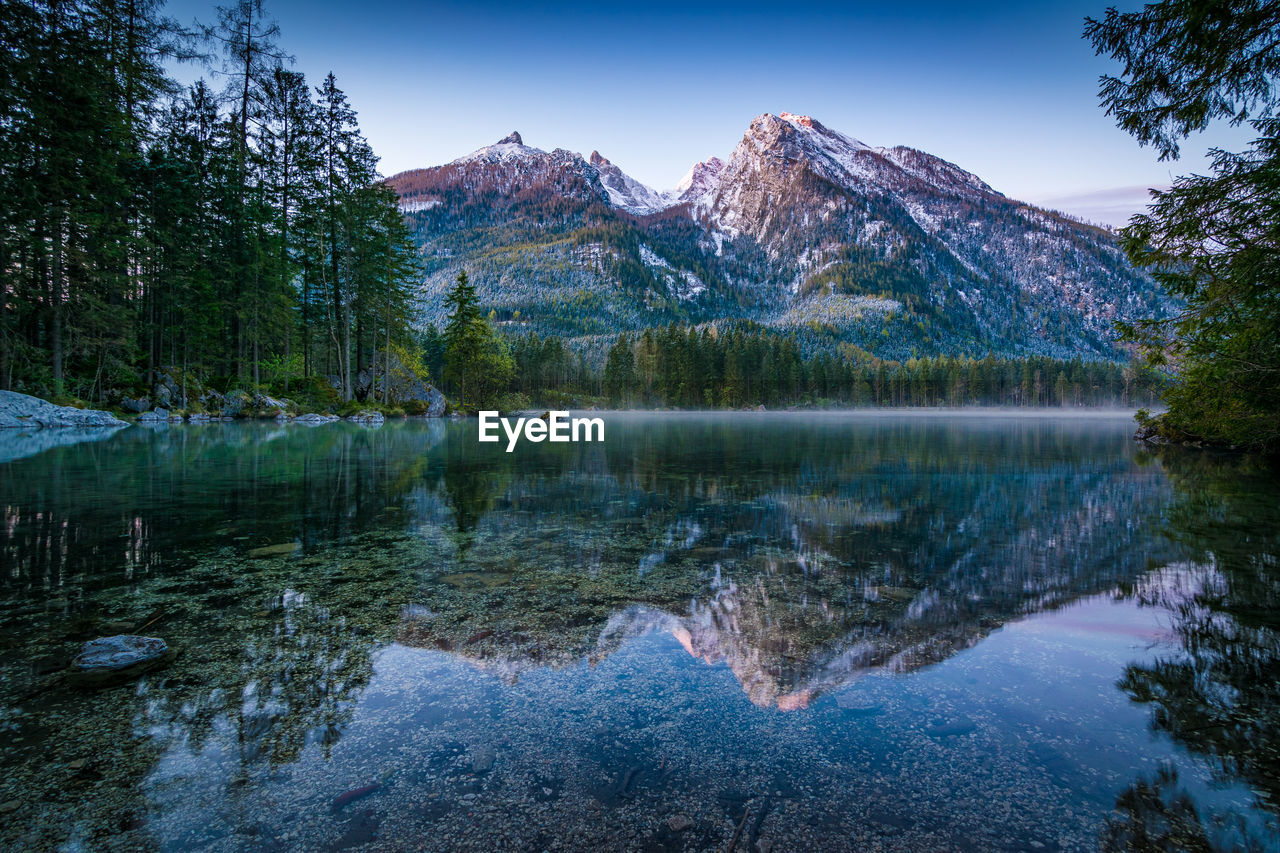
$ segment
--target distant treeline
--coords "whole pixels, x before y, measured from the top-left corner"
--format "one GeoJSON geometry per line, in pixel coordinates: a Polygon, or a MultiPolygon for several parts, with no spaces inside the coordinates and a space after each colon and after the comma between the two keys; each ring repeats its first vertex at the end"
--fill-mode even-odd
{"type": "MultiPolygon", "coordinates": [[[[727,408],[805,406],[1144,406],[1155,402],[1168,379],[1163,374],[1113,362],[1051,359],[1047,357],[1007,358],[922,357],[900,362],[875,359],[858,349],[804,355],[791,336],[744,322],[727,328],[676,326],[618,335],[601,368],[559,338],[528,335],[510,341],[515,368],[505,406],[598,401],[614,407],[727,408]]],[[[427,342],[427,364],[445,356],[437,343],[427,342]]]]}

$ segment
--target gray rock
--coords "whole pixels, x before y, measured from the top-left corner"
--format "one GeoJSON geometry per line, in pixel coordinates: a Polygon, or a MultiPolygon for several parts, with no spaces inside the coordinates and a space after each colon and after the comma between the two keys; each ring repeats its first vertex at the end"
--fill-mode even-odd
{"type": "Polygon", "coordinates": [[[416,399],[424,401],[428,406],[424,416],[431,418],[438,418],[444,415],[448,405],[447,398],[433,386],[419,382],[420,390],[415,391],[415,395],[406,399],[416,399]]]}
{"type": "Polygon", "coordinates": [[[56,405],[32,396],[9,391],[0,391],[0,428],[104,427],[119,427],[128,425],[110,413],[96,410],[85,410],[56,405]]]}
{"type": "Polygon", "coordinates": [[[379,424],[383,423],[385,419],[382,413],[377,411],[365,410],[349,416],[347,419],[356,422],[368,424],[379,424]]]}
{"type": "Polygon", "coordinates": [[[155,398],[157,406],[168,408],[175,406],[185,408],[189,405],[189,400],[203,399],[204,389],[197,379],[187,375],[185,385],[182,379],[183,373],[179,368],[171,367],[160,371],[157,375],[153,388],[152,396],[155,398]]]}
{"type": "Polygon", "coordinates": [[[135,398],[123,397],[120,403],[121,407],[127,411],[135,413],[144,413],[152,407],[148,397],[144,396],[139,398],[135,398]]]}
{"type": "Polygon", "coordinates": [[[256,409],[270,412],[274,411],[277,415],[286,413],[290,405],[289,401],[275,398],[269,396],[264,394],[258,394],[253,397],[252,403],[252,407],[256,409]]]}
{"type": "Polygon", "coordinates": [[[224,417],[237,417],[252,403],[253,399],[248,393],[241,390],[228,391],[224,398],[224,402],[221,408],[221,415],[224,417]]]}
{"type": "Polygon", "coordinates": [[[496,750],[491,744],[481,744],[472,748],[470,752],[471,765],[473,773],[481,774],[489,772],[493,768],[496,758],[496,750]]]}
{"type": "Polygon", "coordinates": [[[131,679],[169,664],[176,656],[176,650],[172,649],[160,638],[131,635],[117,635],[90,640],[83,645],[80,652],[72,662],[68,678],[73,685],[84,687],[95,687],[108,685],[131,679]]]}
{"type": "Polygon", "coordinates": [[[669,817],[666,822],[672,832],[684,832],[693,826],[693,820],[686,815],[680,814],[669,817]]]}
{"type": "Polygon", "coordinates": [[[353,383],[354,396],[360,400],[371,400],[399,405],[412,401],[420,401],[426,404],[425,417],[442,417],[448,404],[446,398],[433,386],[412,369],[403,364],[393,352],[388,360],[385,352],[377,352],[374,357],[372,365],[358,372],[353,383]]]}
{"type": "Polygon", "coordinates": [[[166,409],[158,408],[153,411],[145,412],[139,415],[139,421],[148,422],[167,422],[169,419],[169,413],[166,409]]]}
{"type": "Polygon", "coordinates": [[[340,420],[339,416],[314,413],[306,413],[295,418],[292,422],[303,424],[322,424],[334,422],[340,420]]]}

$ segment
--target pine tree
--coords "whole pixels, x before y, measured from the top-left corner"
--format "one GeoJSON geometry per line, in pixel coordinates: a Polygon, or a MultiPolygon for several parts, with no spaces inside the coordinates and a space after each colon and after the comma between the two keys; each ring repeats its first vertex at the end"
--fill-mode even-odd
{"type": "Polygon", "coordinates": [[[1151,364],[1177,364],[1178,380],[1165,395],[1169,410],[1150,426],[1174,440],[1192,438],[1271,451],[1280,450],[1280,226],[1280,53],[1275,40],[1280,27],[1280,5],[1266,0],[1163,0],[1124,14],[1110,8],[1102,20],[1088,20],[1085,33],[1097,51],[1121,62],[1123,73],[1103,78],[1099,96],[1108,113],[1143,145],[1152,145],[1163,159],[1177,158],[1181,140],[1217,121],[1249,125],[1258,137],[1244,152],[1215,151],[1209,174],[1178,178],[1169,191],[1153,193],[1154,203],[1123,232],[1130,259],[1149,266],[1164,289],[1184,301],[1186,309],[1167,319],[1151,319],[1125,327],[1126,336],[1139,343],[1151,364]]]}
{"type": "Polygon", "coordinates": [[[625,334],[621,334],[609,352],[604,374],[605,393],[612,405],[629,404],[635,379],[635,365],[631,339],[625,334]]]}
{"type": "Polygon", "coordinates": [[[514,365],[505,345],[497,336],[489,323],[482,315],[478,306],[475,288],[463,270],[445,301],[451,313],[443,335],[445,354],[445,378],[455,384],[459,409],[477,408],[493,402],[496,395],[510,380],[514,365]]]}

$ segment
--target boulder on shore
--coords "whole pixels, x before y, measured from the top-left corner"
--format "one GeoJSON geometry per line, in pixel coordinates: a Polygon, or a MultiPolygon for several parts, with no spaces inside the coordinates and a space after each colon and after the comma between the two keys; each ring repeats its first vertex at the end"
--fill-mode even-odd
{"type": "Polygon", "coordinates": [[[194,401],[201,400],[205,392],[202,384],[196,377],[176,366],[170,366],[159,371],[156,375],[152,393],[156,406],[164,408],[186,408],[194,401]]]}
{"type": "Polygon", "coordinates": [[[227,391],[223,398],[224,402],[220,414],[224,417],[237,417],[241,415],[247,407],[251,405],[253,399],[247,392],[240,390],[227,391]]]}
{"type": "Polygon", "coordinates": [[[349,416],[348,415],[347,420],[367,424],[382,424],[385,419],[384,415],[380,412],[371,410],[364,410],[349,416]]]}
{"type": "Polygon", "coordinates": [[[378,352],[373,357],[371,365],[357,372],[353,384],[354,397],[359,400],[404,406],[411,414],[434,418],[444,416],[448,403],[443,394],[421,376],[416,369],[402,363],[394,351],[388,360],[386,352],[378,352]]]}
{"type": "Polygon", "coordinates": [[[293,420],[294,423],[307,424],[321,424],[333,422],[340,420],[339,416],[314,413],[307,413],[299,416],[293,420]]]}
{"type": "Polygon", "coordinates": [[[118,427],[127,426],[126,422],[105,411],[79,409],[68,406],[59,406],[36,397],[11,391],[0,391],[0,428],[101,427],[118,427]]]}
{"type": "Polygon", "coordinates": [[[287,415],[290,404],[288,400],[279,399],[263,394],[258,394],[254,396],[252,403],[252,408],[277,416],[282,415],[287,415]]]}
{"type": "Polygon", "coordinates": [[[117,635],[90,640],[83,645],[79,654],[72,661],[68,677],[71,683],[77,686],[89,688],[104,686],[131,679],[169,664],[177,657],[177,651],[168,647],[164,639],[131,635],[117,635]]]}

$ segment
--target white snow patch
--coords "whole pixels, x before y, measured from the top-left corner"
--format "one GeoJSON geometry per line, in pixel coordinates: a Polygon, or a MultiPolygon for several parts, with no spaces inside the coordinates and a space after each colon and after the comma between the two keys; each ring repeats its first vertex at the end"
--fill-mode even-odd
{"type": "Polygon", "coordinates": [[[452,165],[473,161],[490,162],[505,162],[526,161],[547,155],[543,150],[513,142],[502,142],[486,146],[452,161],[452,165]]]}
{"type": "Polygon", "coordinates": [[[666,282],[678,299],[683,301],[694,297],[706,290],[706,284],[697,276],[691,272],[674,268],[664,259],[643,243],[639,249],[640,258],[643,264],[653,272],[658,280],[666,282]]]}
{"type": "Polygon", "coordinates": [[[422,200],[400,201],[399,205],[399,209],[401,213],[411,213],[429,210],[442,205],[442,201],[438,199],[428,199],[422,200]]]}

